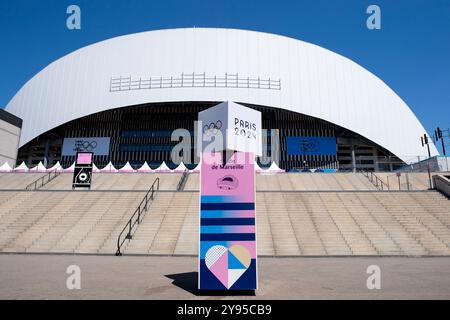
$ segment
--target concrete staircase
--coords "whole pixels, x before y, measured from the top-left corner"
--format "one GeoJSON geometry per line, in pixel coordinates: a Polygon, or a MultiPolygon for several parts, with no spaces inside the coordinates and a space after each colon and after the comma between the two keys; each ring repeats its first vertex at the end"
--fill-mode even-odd
{"type": "Polygon", "coordinates": [[[173,254],[191,254],[197,248],[198,234],[199,209],[198,192],[158,192],[146,216],[134,235],[132,240],[124,247],[124,253],[173,254]]]}
{"type": "MultiPolygon", "coordinates": [[[[393,192],[363,191],[258,191],[256,195],[258,250],[259,255],[293,256],[350,255],[450,255],[450,201],[437,191],[393,192]]],[[[0,252],[91,253],[115,254],[118,235],[144,196],[146,191],[0,191],[0,252]]],[[[150,205],[149,210],[130,241],[126,240],[122,250],[125,254],[141,254],[196,255],[198,247],[199,191],[158,191],[150,205]]]]}
{"type": "MultiPolygon", "coordinates": [[[[146,190],[158,176],[160,179],[160,190],[176,190],[181,177],[183,173],[93,173],[91,190],[146,190]]],[[[72,185],[73,173],[63,173],[42,188],[44,190],[72,190],[72,185]]]]}
{"type": "MultiPolygon", "coordinates": [[[[436,192],[272,192],[257,192],[257,222],[258,254],[263,255],[290,256],[305,255],[309,256],[334,255],[450,255],[450,209],[448,200],[436,192]]],[[[160,193],[134,237],[124,249],[125,254],[196,254],[198,249],[198,192],[184,192],[180,193],[160,193]]]]}
{"type": "Polygon", "coordinates": [[[12,173],[0,173],[0,190],[11,190],[15,189],[20,190],[24,189],[29,184],[33,182],[39,178],[45,175],[45,173],[22,173],[14,172],[12,173]]]}
{"type": "MultiPolygon", "coordinates": [[[[256,176],[256,189],[259,191],[298,191],[325,190],[332,191],[355,190],[377,190],[375,186],[361,173],[282,173],[274,174],[258,173],[256,176]]],[[[199,190],[199,174],[191,173],[186,183],[184,190],[199,190]]]]}
{"type": "MultiPolygon", "coordinates": [[[[401,190],[408,190],[408,179],[409,181],[409,190],[428,190],[430,187],[429,177],[427,172],[402,172],[399,179],[396,174],[391,172],[377,172],[376,174],[384,183],[389,184],[390,190],[396,191],[401,190]],[[399,181],[400,179],[400,187],[399,185],[399,181]]],[[[446,172],[440,172],[439,174],[445,175],[449,175],[450,173],[446,172]]],[[[432,172],[431,175],[437,174],[432,172]]]]}
{"type": "MultiPolygon", "coordinates": [[[[129,219],[130,209],[138,205],[145,193],[141,192],[73,192],[69,191],[47,192],[39,191],[35,192],[21,192],[10,201],[19,203],[4,214],[7,217],[0,222],[0,247],[2,252],[37,252],[60,253],[110,253],[114,250],[119,228],[123,228],[125,221],[129,219]],[[28,197],[23,201],[22,196],[28,197]]],[[[0,209],[3,213],[3,204],[0,209]]]]}

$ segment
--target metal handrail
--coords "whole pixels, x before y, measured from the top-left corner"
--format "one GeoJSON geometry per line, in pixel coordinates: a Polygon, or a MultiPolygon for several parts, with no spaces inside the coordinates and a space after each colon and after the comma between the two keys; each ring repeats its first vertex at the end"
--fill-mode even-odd
{"type": "Polygon", "coordinates": [[[360,170],[360,172],[364,174],[375,187],[379,190],[386,190],[384,189],[390,190],[390,188],[388,184],[387,184],[374,173],[370,171],[360,170]]]}
{"type": "MultiPolygon", "coordinates": [[[[402,186],[401,180],[401,176],[399,176],[398,172],[395,174],[394,174],[386,176],[388,186],[390,191],[390,178],[395,177],[393,176],[397,177],[398,185],[398,189],[401,190],[401,184],[402,186]]],[[[409,180],[409,173],[407,172],[405,172],[406,180],[406,187],[409,192],[412,188],[412,185],[409,180]]]]}
{"type": "Polygon", "coordinates": [[[34,181],[25,187],[25,190],[36,190],[42,187],[46,184],[48,183],[58,176],[58,175],[62,173],[56,169],[52,171],[34,181]]]}
{"type": "Polygon", "coordinates": [[[120,233],[117,240],[117,247],[116,256],[121,256],[122,254],[120,250],[122,246],[126,239],[132,240],[132,231],[135,225],[141,222],[144,215],[141,214],[148,212],[148,204],[149,200],[153,200],[155,191],[159,190],[159,181],[160,183],[159,177],[157,177],[147,192],[139,205],[120,233]],[[122,235],[128,228],[128,231],[125,237],[121,240],[122,235]],[[157,185],[156,190],[155,189],[155,184],[157,185]]]}
{"type": "Polygon", "coordinates": [[[189,171],[186,169],[183,173],[177,186],[177,191],[182,191],[182,190],[184,187],[189,171]]]}

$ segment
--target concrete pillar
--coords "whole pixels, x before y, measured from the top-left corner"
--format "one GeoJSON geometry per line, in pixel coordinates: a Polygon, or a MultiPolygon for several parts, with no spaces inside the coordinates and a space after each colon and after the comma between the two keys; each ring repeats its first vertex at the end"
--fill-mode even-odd
{"type": "Polygon", "coordinates": [[[356,172],[356,160],[355,149],[355,145],[353,144],[351,144],[351,155],[352,167],[352,171],[355,172],[356,172]]]}
{"type": "Polygon", "coordinates": [[[29,148],[27,162],[27,166],[30,168],[32,164],[32,150],[30,149],[29,148]]]}
{"type": "Polygon", "coordinates": [[[50,141],[47,139],[45,143],[45,149],[43,163],[43,164],[46,168],[48,164],[49,151],[50,141]]]}

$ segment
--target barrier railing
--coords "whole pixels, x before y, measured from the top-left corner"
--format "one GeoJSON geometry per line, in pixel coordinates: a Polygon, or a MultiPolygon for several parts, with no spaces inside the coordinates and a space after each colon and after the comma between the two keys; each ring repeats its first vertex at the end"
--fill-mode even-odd
{"type": "Polygon", "coordinates": [[[370,171],[360,170],[359,170],[363,175],[367,177],[372,184],[379,190],[389,190],[389,185],[387,184],[382,180],[374,173],[370,171]]]}
{"type": "Polygon", "coordinates": [[[281,90],[281,80],[276,80],[269,78],[265,79],[259,78],[242,77],[237,74],[224,73],[226,74],[221,77],[207,77],[205,73],[195,74],[197,73],[183,73],[178,77],[165,77],[133,78],[130,76],[126,77],[110,78],[110,92],[115,92],[135,90],[150,89],[176,88],[187,87],[207,87],[230,88],[266,89],[273,90],[281,90]]]}
{"type": "Polygon", "coordinates": [[[186,183],[189,172],[188,170],[185,170],[183,173],[177,186],[177,191],[181,191],[183,190],[186,183]]]}
{"type": "Polygon", "coordinates": [[[61,171],[55,170],[48,173],[34,181],[25,187],[26,190],[35,190],[39,189],[51,181],[59,175],[60,175],[61,171]]]}
{"type": "Polygon", "coordinates": [[[402,186],[406,186],[405,190],[409,191],[413,189],[412,183],[410,181],[408,172],[400,172],[400,171],[396,173],[391,175],[386,176],[387,183],[388,187],[389,190],[393,189],[397,189],[395,187],[391,187],[391,181],[394,180],[392,183],[397,185],[398,186],[398,190],[402,190],[402,186]],[[403,182],[403,177],[405,177],[406,182],[403,182]]]}
{"type": "Polygon", "coordinates": [[[149,200],[153,201],[155,192],[159,189],[159,177],[157,177],[150,188],[145,195],[145,196],[137,208],[120,233],[117,240],[117,247],[116,256],[122,256],[121,248],[126,239],[131,240],[132,238],[133,228],[141,222],[144,215],[148,210],[149,204],[149,200]],[[122,238],[123,234],[127,231],[126,236],[122,238]],[[156,184],[156,190],[154,189],[156,184]]]}

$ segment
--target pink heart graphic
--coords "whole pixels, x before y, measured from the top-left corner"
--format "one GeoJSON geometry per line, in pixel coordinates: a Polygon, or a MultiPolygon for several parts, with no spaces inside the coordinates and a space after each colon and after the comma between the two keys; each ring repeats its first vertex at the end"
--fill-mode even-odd
{"type": "Polygon", "coordinates": [[[250,265],[251,261],[251,256],[249,250],[245,247],[241,245],[233,245],[229,248],[221,245],[215,245],[208,249],[205,256],[205,262],[207,267],[222,284],[228,289],[243,275],[250,265]]]}

